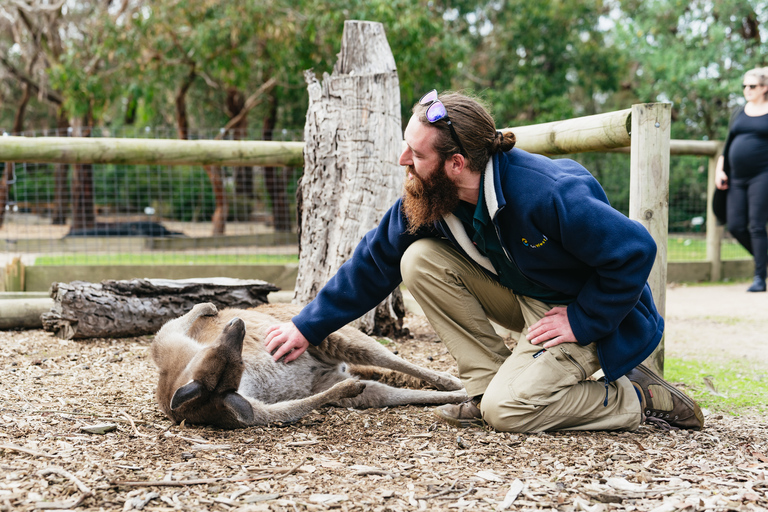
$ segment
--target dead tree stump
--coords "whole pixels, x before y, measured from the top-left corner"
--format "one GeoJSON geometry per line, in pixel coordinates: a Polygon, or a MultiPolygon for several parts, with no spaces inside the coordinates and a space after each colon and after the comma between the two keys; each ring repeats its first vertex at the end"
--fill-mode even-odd
{"type": "MultiPolygon", "coordinates": [[[[344,28],[341,50],[332,75],[325,74],[321,84],[310,70],[307,74],[309,105],[305,128],[304,172],[299,187],[299,242],[300,256],[294,302],[303,305],[312,300],[327,281],[351,255],[364,234],[377,225],[383,215],[401,194],[404,173],[398,163],[402,142],[399,85],[395,62],[381,24],[372,22],[346,21],[344,28]]],[[[405,310],[402,296],[398,289],[386,301],[353,324],[368,334],[393,335],[401,332],[405,310]]]]}
{"type": "Polygon", "coordinates": [[[63,339],[108,338],[129,337],[156,333],[165,322],[186,313],[197,303],[210,302],[219,307],[249,308],[268,302],[267,295],[280,289],[274,285],[261,280],[245,280],[226,278],[203,278],[182,280],[140,279],[119,281],[107,280],[97,283],[78,281],[67,283],[54,283],[50,292],[55,304],[50,311],[41,315],[43,329],[63,339]]]}

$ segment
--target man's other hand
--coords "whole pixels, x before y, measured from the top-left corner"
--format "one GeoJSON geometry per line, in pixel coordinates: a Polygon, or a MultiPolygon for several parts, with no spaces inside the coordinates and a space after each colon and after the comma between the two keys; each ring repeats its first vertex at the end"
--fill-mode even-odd
{"type": "Polygon", "coordinates": [[[555,307],[546,313],[544,317],[530,327],[526,338],[534,345],[543,344],[543,348],[550,348],[565,342],[577,342],[570,325],[567,314],[567,308],[563,307],[555,307]]]}

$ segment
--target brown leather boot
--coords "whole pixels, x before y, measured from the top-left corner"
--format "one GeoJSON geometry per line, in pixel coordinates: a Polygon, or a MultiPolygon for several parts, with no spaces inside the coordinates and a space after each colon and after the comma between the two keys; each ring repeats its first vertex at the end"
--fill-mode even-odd
{"type": "Polygon", "coordinates": [[[657,375],[653,371],[641,364],[632,370],[626,375],[640,395],[643,418],[644,422],[664,422],[673,427],[698,430],[704,427],[704,417],[700,408],[692,399],[657,375]]]}
{"type": "Polygon", "coordinates": [[[483,426],[484,424],[479,406],[483,395],[479,395],[458,404],[447,404],[434,409],[434,414],[442,420],[454,426],[462,428],[473,426],[483,426]]]}

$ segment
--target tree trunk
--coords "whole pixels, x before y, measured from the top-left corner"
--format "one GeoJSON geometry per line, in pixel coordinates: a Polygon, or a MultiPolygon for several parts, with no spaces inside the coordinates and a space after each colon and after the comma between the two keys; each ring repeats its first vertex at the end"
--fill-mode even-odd
{"type": "Polygon", "coordinates": [[[123,337],[153,334],[167,321],[185,314],[197,303],[212,302],[218,307],[249,308],[268,302],[267,294],[280,289],[272,284],[258,280],[245,280],[224,278],[182,280],[140,279],[120,281],[109,280],[98,283],[76,281],[69,283],[54,283],[50,291],[55,304],[50,312],[41,315],[43,328],[62,339],[105,337],[123,337]]]}
{"type": "MultiPolygon", "coordinates": [[[[271,200],[271,209],[273,220],[273,224],[276,231],[281,232],[291,232],[291,220],[289,210],[289,202],[287,196],[287,188],[284,177],[285,173],[282,168],[270,166],[264,168],[264,173],[265,187],[271,200]]],[[[262,135],[263,140],[273,140],[274,129],[276,125],[277,115],[277,97],[272,91],[269,95],[269,107],[267,115],[264,120],[262,135]]]]}
{"type": "MultiPolygon", "coordinates": [[[[54,210],[52,213],[52,225],[66,225],[67,221],[67,213],[69,209],[69,188],[68,184],[69,164],[65,163],[56,163],[54,166],[54,210]]],[[[62,106],[59,110],[57,121],[58,127],[58,136],[67,136],[69,124],[66,112],[62,106]]]]}
{"type": "MultiPolygon", "coordinates": [[[[6,162],[0,175],[0,229],[4,224],[5,210],[9,196],[9,182],[13,173],[13,163],[6,162]]],[[[30,86],[26,82],[21,85],[23,93],[22,98],[15,114],[12,134],[20,135],[23,130],[24,115],[28,103],[31,97],[30,86]]]]}
{"type": "Polygon", "coordinates": [[[221,166],[205,166],[204,168],[208,176],[212,186],[215,204],[215,209],[212,218],[212,235],[221,235],[225,234],[227,215],[228,217],[228,204],[224,185],[223,174],[223,170],[221,166]]]}
{"type": "Polygon", "coordinates": [[[195,66],[191,65],[189,73],[180,87],[175,98],[175,105],[177,128],[177,134],[179,139],[188,139],[189,131],[189,124],[186,106],[186,96],[189,89],[197,76],[196,73],[195,66]]]}
{"type": "MultiPolygon", "coordinates": [[[[232,205],[235,221],[248,221],[253,207],[254,191],[253,170],[252,166],[235,166],[233,170],[234,174],[234,204],[232,205]]],[[[238,116],[244,111],[246,101],[245,97],[236,87],[231,87],[227,90],[226,107],[227,113],[231,119],[239,117],[238,121],[230,128],[233,140],[242,140],[247,136],[248,122],[247,111],[244,115],[238,116]]]]}
{"type": "Polygon", "coordinates": [[[10,181],[12,174],[12,166],[15,164],[11,162],[0,163],[2,169],[0,172],[0,229],[4,224],[7,201],[9,197],[9,187],[8,182],[10,181]]]}
{"type": "Polygon", "coordinates": [[[24,123],[24,119],[26,108],[31,97],[30,87],[28,83],[23,83],[22,86],[23,95],[15,115],[12,134],[22,135],[24,123]]]}
{"type": "Polygon", "coordinates": [[[123,123],[128,126],[134,125],[136,118],[138,107],[139,100],[136,97],[134,93],[129,93],[127,99],[126,110],[124,116],[123,123]]]}
{"type": "MultiPolygon", "coordinates": [[[[236,166],[234,172],[235,194],[250,199],[254,199],[252,169],[248,166],[236,166]]],[[[231,119],[239,115],[243,110],[245,106],[245,96],[237,89],[232,87],[227,90],[226,108],[227,112],[231,119]]],[[[233,140],[242,140],[247,136],[248,122],[247,113],[235,124],[231,127],[232,137],[233,140]]]]}
{"type": "MultiPolygon", "coordinates": [[[[311,72],[307,72],[309,103],[305,132],[305,167],[299,190],[300,216],[300,257],[294,303],[306,304],[349,257],[365,233],[376,226],[383,215],[401,193],[404,174],[398,164],[402,143],[399,85],[395,64],[381,23],[345,21],[341,51],[332,76],[325,74],[321,85],[311,72]]],[[[386,301],[354,323],[356,327],[373,334],[390,335],[401,331],[404,309],[401,293],[397,290],[386,301]]]]}
{"type": "MultiPolygon", "coordinates": [[[[92,164],[77,164],[73,166],[72,187],[72,221],[71,230],[93,229],[96,226],[93,175],[93,168],[92,164]]],[[[73,136],[78,137],[90,137],[91,131],[92,119],[90,113],[81,121],[79,120],[73,123],[73,136]]]]}

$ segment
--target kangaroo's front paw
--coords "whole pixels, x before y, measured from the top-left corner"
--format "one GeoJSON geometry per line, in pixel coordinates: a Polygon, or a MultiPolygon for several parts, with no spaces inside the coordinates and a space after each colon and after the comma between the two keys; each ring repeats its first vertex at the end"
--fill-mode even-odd
{"type": "Polygon", "coordinates": [[[453,391],[460,390],[464,388],[463,384],[460,379],[448,373],[442,372],[436,372],[439,378],[433,384],[439,389],[445,391],[453,391]]]}
{"type": "Polygon", "coordinates": [[[218,314],[218,310],[216,306],[212,303],[199,303],[194,306],[191,312],[191,314],[198,317],[207,316],[215,316],[218,314]]]}
{"type": "Polygon", "coordinates": [[[339,393],[338,398],[350,398],[355,397],[362,393],[366,386],[362,381],[355,379],[347,379],[333,386],[332,389],[339,393]]]}

